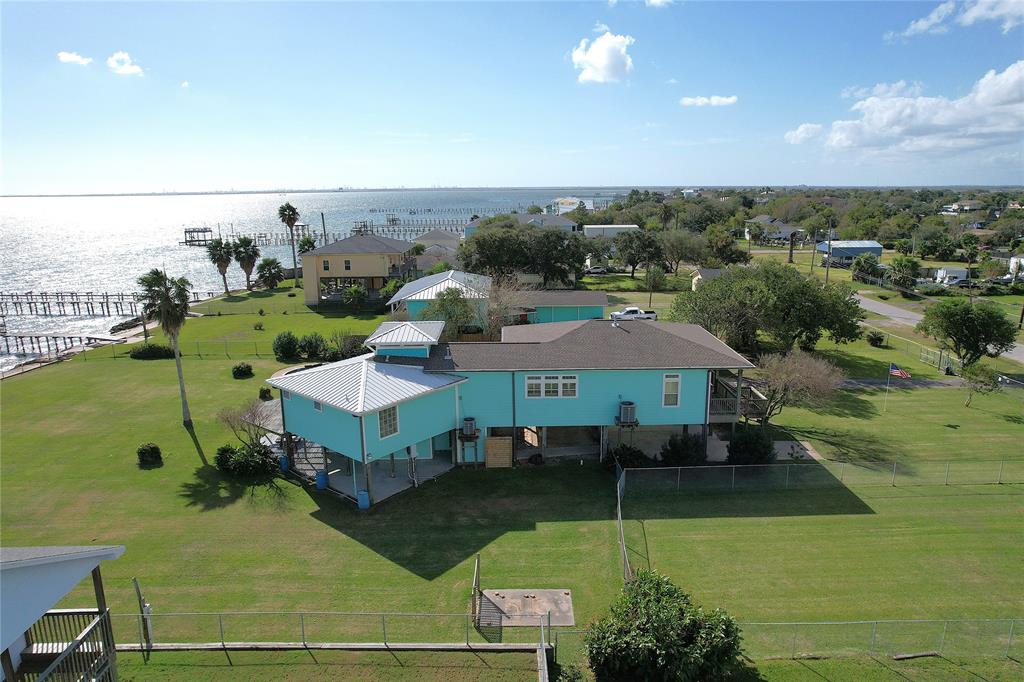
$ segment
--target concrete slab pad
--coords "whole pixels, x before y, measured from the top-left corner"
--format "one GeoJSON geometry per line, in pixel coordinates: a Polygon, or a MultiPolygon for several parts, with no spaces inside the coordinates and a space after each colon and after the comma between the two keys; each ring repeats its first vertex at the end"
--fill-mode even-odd
{"type": "Polygon", "coordinates": [[[539,617],[543,617],[547,626],[547,615],[550,611],[550,625],[561,627],[575,626],[571,589],[489,589],[483,591],[484,597],[492,602],[502,613],[502,627],[537,627],[539,617]]]}

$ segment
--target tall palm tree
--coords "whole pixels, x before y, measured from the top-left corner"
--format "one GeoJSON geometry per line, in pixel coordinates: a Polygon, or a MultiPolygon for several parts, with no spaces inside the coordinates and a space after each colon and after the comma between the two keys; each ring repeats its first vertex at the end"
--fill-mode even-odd
{"type": "Polygon", "coordinates": [[[252,289],[251,279],[251,275],[261,254],[259,247],[253,242],[252,238],[245,236],[241,236],[233,243],[233,251],[234,257],[245,274],[247,291],[252,289]]]}
{"type": "Polygon", "coordinates": [[[169,278],[165,272],[154,268],[139,278],[138,283],[142,289],[141,298],[143,315],[157,320],[164,334],[170,339],[174,352],[181,399],[183,425],[187,428],[192,428],[192,422],[185,389],[179,346],[179,334],[186,320],[189,307],[191,284],[186,278],[169,278]]]}
{"type": "Polygon", "coordinates": [[[298,250],[299,254],[304,254],[317,248],[315,238],[305,234],[298,242],[298,250]]]}
{"type": "Polygon", "coordinates": [[[290,241],[293,259],[293,268],[294,286],[298,288],[298,279],[296,249],[294,226],[298,221],[300,214],[296,208],[287,202],[279,207],[278,214],[279,219],[288,227],[290,235],[290,241]]]}
{"type": "Polygon", "coordinates": [[[210,261],[216,265],[222,277],[224,287],[226,296],[230,294],[226,277],[226,273],[233,257],[233,249],[231,243],[223,241],[221,238],[216,238],[207,243],[207,254],[210,261]]]}

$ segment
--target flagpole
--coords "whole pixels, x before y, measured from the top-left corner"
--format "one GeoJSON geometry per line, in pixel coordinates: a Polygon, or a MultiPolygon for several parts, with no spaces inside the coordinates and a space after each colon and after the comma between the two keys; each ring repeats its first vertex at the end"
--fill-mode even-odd
{"type": "Polygon", "coordinates": [[[892,373],[891,372],[891,363],[889,370],[887,373],[887,378],[886,391],[885,396],[883,402],[883,412],[885,412],[887,408],[887,400],[892,373]]]}

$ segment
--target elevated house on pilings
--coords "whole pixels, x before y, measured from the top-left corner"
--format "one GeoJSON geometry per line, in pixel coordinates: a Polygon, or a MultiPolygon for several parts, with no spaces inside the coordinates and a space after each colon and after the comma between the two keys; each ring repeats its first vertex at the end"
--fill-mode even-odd
{"type": "Polygon", "coordinates": [[[314,472],[318,485],[357,500],[363,508],[459,466],[509,467],[536,454],[548,457],[603,456],[618,443],[631,443],[653,455],[670,433],[686,432],[707,438],[710,425],[763,414],[764,398],[744,381],[743,372],[754,365],[698,325],[648,321],[580,320],[505,327],[500,342],[441,342],[442,321],[385,322],[365,341],[371,352],[355,358],[273,378],[267,382],[280,391],[281,430],[300,445],[291,447],[285,466],[295,467],[298,453],[320,448],[324,456],[314,472]]]}

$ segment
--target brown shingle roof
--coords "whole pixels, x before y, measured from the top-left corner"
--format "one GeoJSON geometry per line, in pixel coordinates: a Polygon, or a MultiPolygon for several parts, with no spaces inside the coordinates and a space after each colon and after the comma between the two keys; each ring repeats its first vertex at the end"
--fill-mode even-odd
{"type": "Polygon", "coordinates": [[[679,369],[692,368],[729,369],[752,368],[752,364],[725,344],[698,325],[641,320],[620,322],[616,325],[609,320],[578,321],[506,327],[503,331],[503,341],[482,343],[448,343],[435,346],[425,367],[429,371],[545,370],[610,369],[679,369]]]}

